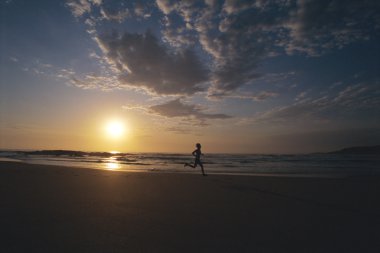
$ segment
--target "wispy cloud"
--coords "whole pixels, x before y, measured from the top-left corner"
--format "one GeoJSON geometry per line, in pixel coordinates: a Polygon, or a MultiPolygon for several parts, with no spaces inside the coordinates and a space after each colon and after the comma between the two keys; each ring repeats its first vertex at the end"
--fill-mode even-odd
{"type": "Polygon", "coordinates": [[[15,57],[11,57],[9,58],[12,62],[16,62],[14,63],[19,62],[19,59],[15,57]]]}
{"type": "Polygon", "coordinates": [[[355,115],[361,110],[371,109],[372,114],[368,117],[373,117],[376,113],[380,113],[380,90],[378,87],[378,80],[369,84],[361,83],[349,86],[333,94],[325,95],[316,98],[308,97],[306,92],[302,92],[296,96],[296,102],[290,105],[278,107],[257,115],[251,119],[251,123],[274,122],[303,122],[313,120],[332,120],[342,117],[348,119],[350,114],[355,115]]]}
{"type": "Polygon", "coordinates": [[[182,119],[186,120],[189,124],[200,126],[206,126],[208,121],[217,120],[223,120],[233,118],[230,116],[225,114],[219,113],[211,113],[207,112],[207,108],[203,107],[203,106],[186,103],[179,99],[175,99],[163,103],[149,106],[135,105],[129,105],[123,106],[124,109],[129,110],[138,110],[143,112],[147,114],[165,118],[173,118],[182,119]]]}
{"type": "Polygon", "coordinates": [[[212,93],[207,96],[211,100],[219,100],[222,98],[233,98],[257,101],[258,102],[262,101],[279,96],[279,93],[275,92],[265,91],[261,91],[255,94],[250,92],[244,92],[224,93],[212,93]]]}
{"type": "MultiPolygon", "coordinates": [[[[68,0],[66,4],[70,9],[72,13],[75,17],[79,17],[86,13],[92,12],[91,11],[91,1],[85,0],[68,0]]],[[[96,3],[98,3],[97,1],[96,3]]]]}
{"type": "Polygon", "coordinates": [[[101,14],[103,19],[109,20],[112,21],[116,21],[120,23],[122,23],[126,18],[131,17],[132,14],[131,13],[128,9],[119,10],[115,11],[109,10],[105,8],[101,8],[100,11],[101,14]]]}
{"type": "Polygon", "coordinates": [[[286,51],[291,54],[297,52],[302,52],[312,56],[319,55],[332,48],[341,48],[353,42],[360,40],[367,40],[372,36],[374,32],[378,33],[380,28],[380,15],[378,11],[380,7],[379,1],[330,1],[308,0],[300,0],[292,11],[284,26],[289,32],[287,40],[284,44],[286,51]]]}
{"type": "Polygon", "coordinates": [[[178,117],[193,118],[201,120],[212,119],[226,119],[232,117],[225,114],[217,114],[205,113],[203,108],[200,107],[200,106],[188,104],[183,103],[180,99],[176,99],[166,103],[158,105],[152,106],[149,108],[152,113],[162,116],[167,117],[178,117]]]}

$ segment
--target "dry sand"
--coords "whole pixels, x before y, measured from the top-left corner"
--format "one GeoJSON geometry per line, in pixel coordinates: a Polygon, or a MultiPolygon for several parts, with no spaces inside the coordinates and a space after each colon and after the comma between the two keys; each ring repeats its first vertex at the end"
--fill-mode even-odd
{"type": "Polygon", "coordinates": [[[299,178],[211,175],[207,177],[190,174],[144,173],[132,173],[5,162],[0,162],[0,252],[325,252],[380,252],[380,181],[379,177],[365,178],[299,178]]]}

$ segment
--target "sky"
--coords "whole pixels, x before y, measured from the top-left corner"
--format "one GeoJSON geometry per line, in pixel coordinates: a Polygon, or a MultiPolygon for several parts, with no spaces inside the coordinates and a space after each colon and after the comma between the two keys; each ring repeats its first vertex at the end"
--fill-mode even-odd
{"type": "Polygon", "coordinates": [[[54,1],[0,0],[0,149],[69,149],[91,151],[156,152],[191,152],[197,142],[201,142],[204,153],[301,153],[330,151],[351,146],[379,145],[380,138],[380,2],[369,0],[269,0],[242,1],[234,0],[171,1],[167,0],[144,1],[80,0],[54,1]],[[109,129],[110,122],[121,125],[120,129],[109,129]]]}

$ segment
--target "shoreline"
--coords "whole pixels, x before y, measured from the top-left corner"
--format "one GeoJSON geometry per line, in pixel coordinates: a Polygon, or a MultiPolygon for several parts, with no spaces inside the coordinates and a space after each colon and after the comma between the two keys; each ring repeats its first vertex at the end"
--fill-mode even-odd
{"type": "MultiPolygon", "coordinates": [[[[340,179],[338,178],[361,177],[380,177],[380,175],[373,174],[373,175],[364,174],[346,173],[304,173],[288,172],[278,173],[270,172],[266,173],[252,172],[237,172],[215,171],[209,172],[205,167],[205,171],[207,175],[220,176],[236,176],[259,177],[265,177],[296,178],[333,178],[340,179]]],[[[11,158],[0,158],[0,163],[19,163],[29,165],[37,165],[57,167],[84,169],[107,171],[119,172],[124,173],[142,173],[165,174],[187,174],[192,175],[201,174],[199,167],[193,170],[189,169],[185,170],[177,169],[159,169],[155,168],[147,169],[119,169],[95,168],[90,165],[83,166],[79,166],[62,164],[49,164],[41,162],[42,163],[24,161],[11,158]]]]}
{"type": "Polygon", "coordinates": [[[221,175],[204,177],[200,174],[166,173],[130,173],[92,169],[7,162],[0,162],[0,224],[2,251],[7,252],[195,252],[378,252],[380,248],[379,235],[380,228],[379,177],[333,178],[251,177],[221,175]]]}

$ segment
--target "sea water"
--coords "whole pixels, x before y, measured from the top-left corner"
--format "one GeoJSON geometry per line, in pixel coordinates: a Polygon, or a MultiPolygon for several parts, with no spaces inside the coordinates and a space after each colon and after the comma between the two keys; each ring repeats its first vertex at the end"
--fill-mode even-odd
{"type": "MultiPolygon", "coordinates": [[[[262,155],[258,154],[205,154],[202,159],[206,173],[211,174],[267,175],[288,176],[347,176],[370,175],[380,175],[380,157],[377,155],[356,155],[334,154],[302,154],[292,155],[276,154],[270,155],[266,154],[262,155]]],[[[106,170],[119,171],[163,173],[167,172],[188,173],[200,173],[200,166],[194,169],[190,167],[184,167],[184,163],[193,163],[194,159],[191,154],[161,153],[137,153],[95,152],[65,151],[51,151],[29,152],[21,151],[0,151],[0,160],[16,161],[33,164],[60,165],[60,166],[83,167],[106,170]]]]}

